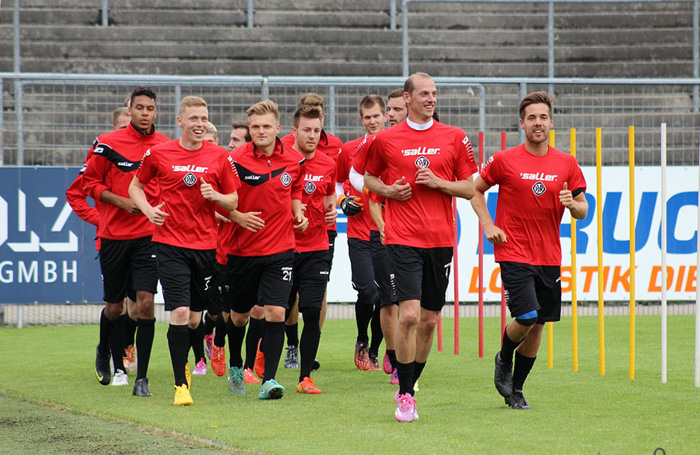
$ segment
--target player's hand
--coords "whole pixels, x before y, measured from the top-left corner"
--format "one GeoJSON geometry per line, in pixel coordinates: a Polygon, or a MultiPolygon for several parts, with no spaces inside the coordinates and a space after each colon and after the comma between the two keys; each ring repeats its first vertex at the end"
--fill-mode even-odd
{"type": "Polygon", "coordinates": [[[382,244],[385,244],[385,224],[382,224],[384,225],[378,227],[378,228],[380,235],[380,240],[382,244]]]}
{"type": "Polygon", "coordinates": [[[230,218],[240,226],[247,230],[252,232],[256,232],[260,230],[265,227],[265,221],[259,217],[262,212],[246,212],[244,213],[236,211],[232,211],[229,215],[230,218]]]}
{"type": "Polygon", "coordinates": [[[307,204],[302,203],[301,206],[301,212],[302,214],[306,213],[307,208],[307,204]]]}
{"type": "Polygon", "coordinates": [[[401,201],[408,200],[411,196],[412,190],[410,184],[406,183],[405,176],[400,179],[396,181],[392,185],[387,187],[387,197],[401,201]]]}
{"type": "Polygon", "coordinates": [[[363,210],[363,205],[360,201],[360,198],[353,196],[349,196],[341,195],[339,199],[339,204],[344,214],[349,217],[359,214],[363,210]]]}
{"type": "Polygon", "coordinates": [[[503,230],[498,227],[494,225],[490,225],[484,229],[484,233],[488,241],[494,244],[501,243],[506,243],[507,239],[506,235],[503,230]]]}
{"type": "Polygon", "coordinates": [[[225,217],[218,212],[215,212],[215,217],[218,223],[219,222],[226,223],[230,223],[232,222],[229,218],[225,217]]]}
{"type": "Polygon", "coordinates": [[[430,169],[426,168],[419,168],[416,172],[416,183],[419,184],[424,185],[430,188],[438,189],[439,185],[441,181],[430,169]]]}
{"type": "Polygon", "coordinates": [[[162,210],[166,202],[162,202],[162,203],[156,206],[151,208],[146,214],[150,222],[156,225],[163,225],[165,221],[169,214],[163,211],[162,210]]]}
{"type": "Polygon", "coordinates": [[[325,223],[331,226],[334,225],[337,219],[337,210],[334,204],[331,204],[325,207],[325,215],[324,219],[325,223]]]}
{"type": "Polygon", "coordinates": [[[205,181],[203,177],[201,177],[200,180],[201,183],[200,188],[201,193],[204,199],[211,201],[216,201],[220,193],[214,190],[213,186],[205,181]]]}
{"type": "Polygon", "coordinates": [[[308,219],[304,216],[300,217],[302,218],[295,218],[294,221],[295,222],[294,229],[295,229],[300,232],[304,232],[308,227],[309,223],[308,219]]]}
{"type": "Polygon", "coordinates": [[[120,199],[120,203],[118,206],[132,215],[139,215],[142,213],[141,211],[130,198],[122,197],[120,199]]]}
{"type": "Polygon", "coordinates": [[[562,189],[559,194],[559,198],[561,203],[567,208],[571,208],[574,204],[574,200],[572,192],[568,188],[568,182],[565,182],[562,189]]]}

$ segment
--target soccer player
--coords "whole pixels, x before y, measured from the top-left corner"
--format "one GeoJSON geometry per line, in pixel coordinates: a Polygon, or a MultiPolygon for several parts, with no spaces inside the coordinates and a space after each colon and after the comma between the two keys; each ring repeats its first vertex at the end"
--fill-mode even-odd
{"type": "Polygon", "coordinates": [[[192,405],[193,401],[190,392],[191,380],[188,376],[187,356],[195,330],[201,322],[201,313],[206,307],[205,291],[211,278],[215,255],[217,228],[215,212],[217,206],[225,212],[236,208],[238,200],[237,190],[240,185],[233,163],[225,149],[203,140],[208,119],[207,103],[201,97],[189,96],[181,100],[177,118],[181,131],[180,138],[150,148],[143,157],[141,165],[131,183],[129,192],[135,204],[156,227],[153,236],[158,262],[158,274],[163,288],[166,310],[171,312],[168,341],[175,382],[174,405],[192,405]],[[149,201],[144,190],[156,178],[160,188],[159,203],[149,201]]]}
{"type": "Polygon", "coordinates": [[[233,122],[231,126],[232,130],[230,134],[230,141],[228,145],[229,149],[232,151],[242,147],[251,141],[252,139],[249,132],[248,124],[245,122],[233,122]]]}
{"type": "MultiPolygon", "coordinates": [[[[156,94],[149,87],[138,87],[132,92],[129,110],[131,121],[128,127],[102,136],[95,147],[84,174],[86,193],[100,202],[97,236],[101,239],[100,252],[100,263],[103,277],[105,306],[100,319],[100,341],[97,348],[95,370],[98,381],[105,386],[110,381],[109,360],[109,341],[115,326],[115,322],[123,312],[123,303],[129,289],[135,291],[138,314],[136,342],[140,355],[136,382],[133,391],[134,396],[151,396],[148,386],[147,372],[154,335],[154,296],[157,284],[155,253],[151,240],[154,229],[129,197],[128,188],[134,174],[140,165],[140,157],[150,147],[169,140],[165,135],[155,132],[154,123],[157,115],[156,94]]],[[[116,367],[114,381],[129,384],[122,364],[122,368],[116,367]]],[[[159,187],[155,183],[148,188],[149,196],[154,197],[159,187]]],[[[117,354],[112,356],[115,363],[121,363],[121,356],[117,354]]]]}
{"type": "Polygon", "coordinates": [[[534,92],[524,97],[519,106],[520,125],[525,134],[525,142],[515,148],[493,154],[475,180],[476,193],[471,203],[483,227],[486,238],[494,244],[495,261],[500,264],[505,296],[513,320],[508,323],[503,336],[502,347],[495,357],[495,387],[512,409],[530,409],[522,393],[525,381],[536,359],[544,324],[560,320],[561,300],[561,250],[559,228],[565,209],[576,219],[585,219],[588,207],[585,197],[586,182],[575,158],[549,146],[549,131],[553,127],[552,104],[555,99],[545,92],[534,92]],[[499,185],[495,224],[487,209],[484,194],[492,185],[499,185]]]}
{"type": "Polygon", "coordinates": [[[427,73],[414,73],[404,83],[404,99],[409,107],[406,121],[377,134],[370,146],[365,176],[365,184],[370,191],[387,198],[385,212],[385,238],[395,279],[396,294],[399,302],[399,325],[396,336],[396,348],[399,389],[395,396],[397,404],[395,418],[401,422],[410,422],[418,418],[413,386],[424,368],[432,345],[434,330],[441,310],[444,305],[452,257],[452,242],[455,226],[452,208],[452,196],[470,199],[474,192],[472,175],[477,169],[469,139],[461,129],[435,122],[432,117],[437,101],[437,86],[427,73]],[[383,183],[380,176],[388,183],[383,183]]]}
{"type": "Polygon", "coordinates": [[[335,193],[335,181],[336,163],[326,155],[316,152],[322,129],[322,113],[319,107],[303,106],[295,111],[292,132],[296,139],[294,150],[300,152],[305,160],[304,183],[301,202],[306,206],[305,215],[308,219],[308,228],[302,232],[295,230],[295,240],[292,288],[289,298],[290,308],[296,304],[298,295],[298,310],[303,314],[304,326],[300,342],[300,372],[297,393],[320,394],[321,390],[316,386],[311,374],[320,339],[320,315],[327,286],[330,263],[328,239],[325,226],[334,224],[337,216],[335,193]]]}
{"type": "MultiPolygon", "coordinates": [[[[370,216],[367,201],[368,197],[349,184],[349,173],[359,149],[367,146],[378,132],[384,130],[387,119],[384,100],[376,94],[363,97],[359,104],[360,119],[366,131],[365,135],[344,144],[339,160],[337,177],[338,189],[342,192],[339,198],[339,204],[348,218],[347,223],[348,249],[351,264],[352,284],[358,295],[355,307],[357,330],[354,359],[357,368],[363,370],[381,370],[378,361],[378,350],[383,338],[380,317],[380,297],[372,258],[371,229],[377,230],[370,216]],[[372,341],[370,345],[367,331],[371,323],[372,329],[372,341]]],[[[391,305],[391,298],[381,304],[391,305]]],[[[383,246],[379,241],[379,248],[383,246]]]]}
{"type": "Polygon", "coordinates": [[[275,379],[284,341],[284,321],[292,284],[295,239],[294,230],[304,231],[309,222],[303,214],[301,201],[304,173],[304,157],[292,148],[283,146],[277,135],[280,130],[278,106],[272,100],[253,104],[247,111],[252,142],[232,154],[242,185],[240,189],[240,204],[236,213],[228,215],[236,222],[228,258],[229,285],[232,290],[230,301],[230,318],[233,328],[229,332],[230,366],[229,389],[233,395],[245,395],[245,387],[241,349],[250,311],[257,303],[264,306],[265,334],[262,340],[264,356],[263,382],[258,395],[261,400],[282,398],[285,389],[275,379]]]}
{"type": "Polygon", "coordinates": [[[403,96],[403,90],[401,87],[390,92],[388,96],[387,109],[387,115],[390,126],[394,126],[402,122],[407,117],[407,106],[403,96]]]}

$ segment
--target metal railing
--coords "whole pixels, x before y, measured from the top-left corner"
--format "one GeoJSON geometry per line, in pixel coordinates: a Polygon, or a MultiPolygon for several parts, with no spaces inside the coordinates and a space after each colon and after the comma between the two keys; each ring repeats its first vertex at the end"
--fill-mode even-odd
{"type": "MultiPolygon", "coordinates": [[[[270,98],[280,104],[283,131],[288,131],[299,96],[312,90],[326,97],[327,130],[345,141],[363,135],[357,105],[363,96],[370,93],[384,95],[403,85],[404,79],[397,77],[303,77],[127,75],[0,73],[0,86],[13,104],[0,106],[0,142],[2,163],[9,165],[80,165],[94,136],[109,129],[110,114],[137,85],[151,85],[157,90],[159,107],[158,128],[168,136],[179,135],[175,119],[180,98],[192,94],[204,97],[209,103],[211,120],[219,126],[224,141],[231,120],[244,120],[246,108],[259,100],[270,98]]],[[[670,163],[677,165],[697,164],[699,114],[693,111],[692,89],[700,80],[691,78],[677,79],[454,78],[435,77],[439,92],[438,111],[442,122],[460,127],[473,137],[484,131],[486,140],[484,153],[489,154],[500,148],[501,133],[505,131],[510,145],[523,140],[517,117],[518,102],[527,91],[552,88],[559,99],[555,106],[555,128],[565,130],[579,128],[578,156],[582,164],[594,164],[593,132],[598,126],[605,129],[606,164],[626,164],[626,132],[629,125],[635,125],[639,133],[637,161],[640,165],[658,164],[658,127],[661,122],[667,123],[671,132],[669,149],[670,163]]],[[[557,143],[563,150],[568,147],[563,136],[557,143]]]]}

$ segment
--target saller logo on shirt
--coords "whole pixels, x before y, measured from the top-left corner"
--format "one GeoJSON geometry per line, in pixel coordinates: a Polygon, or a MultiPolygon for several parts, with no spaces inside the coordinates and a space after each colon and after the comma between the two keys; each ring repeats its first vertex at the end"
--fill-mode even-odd
{"type": "Polygon", "coordinates": [[[190,172],[185,175],[183,179],[184,183],[188,186],[191,187],[196,184],[197,180],[197,178],[194,174],[190,172]]]}
{"type": "Polygon", "coordinates": [[[417,167],[422,168],[428,168],[430,164],[430,162],[426,157],[422,156],[419,156],[414,163],[417,167]]]}
{"type": "Polygon", "coordinates": [[[520,173],[522,180],[537,180],[552,181],[556,181],[558,176],[557,174],[549,175],[551,174],[547,174],[540,172],[535,173],[520,173]]]}
{"type": "Polygon", "coordinates": [[[401,150],[402,155],[405,156],[428,155],[438,155],[440,151],[440,148],[418,147],[417,148],[405,149],[401,150]]]}
{"type": "Polygon", "coordinates": [[[304,190],[307,194],[311,195],[317,188],[317,187],[313,182],[309,181],[305,184],[304,189],[304,190]]]}
{"type": "Polygon", "coordinates": [[[535,195],[540,196],[545,193],[546,189],[546,187],[542,182],[538,181],[532,187],[532,189],[535,195]]]}
{"type": "Polygon", "coordinates": [[[206,173],[208,169],[208,167],[204,167],[192,165],[173,165],[172,168],[174,172],[187,172],[206,173]]]}

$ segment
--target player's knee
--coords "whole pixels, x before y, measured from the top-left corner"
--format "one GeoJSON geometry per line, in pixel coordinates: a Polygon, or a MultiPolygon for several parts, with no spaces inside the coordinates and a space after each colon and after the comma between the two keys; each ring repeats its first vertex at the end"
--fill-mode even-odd
{"type": "Polygon", "coordinates": [[[516,317],[517,323],[521,325],[526,327],[530,327],[536,324],[538,318],[538,314],[536,310],[534,310],[529,312],[522,315],[516,317]]]}
{"type": "Polygon", "coordinates": [[[318,324],[320,320],[321,310],[320,308],[305,308],[303,311],[303,316],[304,324],[311,323],[318,324]]]}

